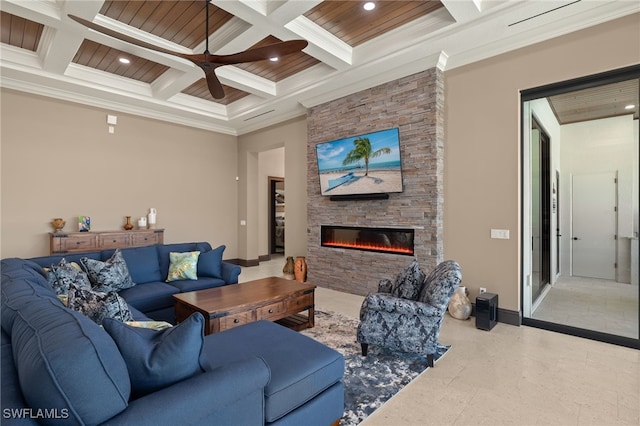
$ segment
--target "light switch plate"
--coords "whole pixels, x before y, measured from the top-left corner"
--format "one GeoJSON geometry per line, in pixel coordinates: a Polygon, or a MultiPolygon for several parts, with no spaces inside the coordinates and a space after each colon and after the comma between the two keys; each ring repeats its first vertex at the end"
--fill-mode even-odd
{"type": "Polygon", "coordinates": [[[491,229],[491,238],[494,239],[508,239],[510,238],[509,234],[509,230],[499,229],[491,229]]]}

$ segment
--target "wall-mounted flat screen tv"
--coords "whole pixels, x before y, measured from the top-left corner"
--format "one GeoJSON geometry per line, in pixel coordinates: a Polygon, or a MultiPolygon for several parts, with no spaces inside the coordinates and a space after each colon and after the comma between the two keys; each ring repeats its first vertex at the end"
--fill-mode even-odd
{"type": "Polygon", "coordinates": [[[316,145],[317,158],[320,181],[321,194],[327,196],[337,196],[363,194],[378,194],[402,192],[403,188],[400,149],[399,132],[398,128],[384,130],[321,143],[316,145]]]}

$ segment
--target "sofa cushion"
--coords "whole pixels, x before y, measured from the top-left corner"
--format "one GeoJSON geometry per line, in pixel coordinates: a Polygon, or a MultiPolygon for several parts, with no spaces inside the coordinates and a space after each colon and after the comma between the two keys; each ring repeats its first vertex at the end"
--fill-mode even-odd
{"type": "Polygon", "coordinates": [[[130,395],[130,382],[125,363],[116,345],[106,332],[88,318],[79,313],[66,308],[52,299],[33,298],[32,302],[22,307],[14,320],[11,335],[13,354],[20,385],[25,401],[32,410],[64,410],[70,417],[64,420],[64,424],[100,424],[126,409],[130,395]]]}
{"type": "Polygon", "coordinates": [[[197,269],[197,274],[199,278],[203,276],[217,278],[222,278],[222,264],[223,254],[226,247],[224,244],[214,249],[201,253],[198,260],[197,269]]]}
{"type": "Polygon", "coordinates": [[[133,397],[143,396],[205,371],[200,364],[204,339],[203,329],[204,325],[204,317],[197,312],[176,326],[160,331],[144,328],[134,327],[109,318],[104,321],[104,327],[116,343],[127,365],[131,382],[133,397]]]}
{"type": "Polygon", "coordinates": [[[69,287],[68,296],[66,305],[70,308],[83,314],[101,326],[105,318],[112,318],[121,321],[129,321],[134,320],[125,300],[115,292],[100,292],[78,286],[72,282],[69,287]]]}
{"type": "Polygon", "coordinates": [[[79,263],[81,258],[86,257],[97,260],[101,260],[101,256],[100,252],[90,252],[84,253],[67,253],[58,255],[54,255],[31,258],[29,260],[34,262],[42,267],[50,267],[50,265],[59,263],[64,257],[67,262],[75,262],[79,263]]]}
{"type": "Polygon", "coordinates": [[[196,251],[205,252],[211,250],[211,245],[206,242],[193,242],[189,243],[185,243],[165,244],[157,246],[158,252],[158,258],[162,275],[162,280],[166,281],[170,262],[169,257],[169,252],[185,252],[196,251]]]}
{"type": "Polygon", "coordinates": [[[140,284],[136,286],[117,292],[122,297],[131,305],[144,312],[148,312],[167,307],[173,307],[174,301],[172,295],[180,292],[177,288],[169,284],[161,282],[140,284]]]}
{"type": "Polygon", "coordinates": [[[0,324],[4,332],[11,334],[13,323],[17,314],[20,309],[38,299],[47,299],[60,306],[63,306],[62,302],[58,299],[54,291],[48,284],[46,278],[32,276],[26,271],[22,271],[21,265],[13,265],[19,268],[12,271],[5,267],[12,265],[2,260],[2,285],[0,288],[1,301],[0,314],[1,319],[0,324]]]}
{"type": "Polygon", "coordinates": [[[166,281],[169,282],[176,280],[181,280],[186,279],[193,280],[197,280],[197,265],[200,251],[193,251],[191,252],[181,252],[183,253],[173,252],[169,252],[170,263],[166,281]]]}
{"type": "Polygon", "coordinates": [[[98,291],[106,292],[111,291],[116,291],[132,287],[136,284],[130,276],[126,262],[122,256],[120,250],[116,250],[110,259],[106,261],[102,261],[91,259],[86,257],[81,259],[81,264],[87,273],[93,287],[98,291]]]}
{"type": "Polygon", "coordinates": [[[405,270],[398,275],[391,289],[391,295],[393,296],[410,300],[416,300],[422,289],[425,278],[425,274],[419,267],[418,261],[415,258],[405,269],[405,270]]]}
{"type": "Polygon", "coordinates": [[[205,336],[204,352],[210,368],[214,368],[236,361],[256,356],[264,359],[271,370],[271,379],[265,388],[265,422],[273,422],[310,400],[341,380],[344,374],[344,358],[340,353],[312,339],[297,332],[269,321],[262,320],[217,333],[205,336]]]}
{"type": "Polygon", "coordinates": [[[182,292],[187,292],[200,290],[222,286],[227,284],[225,281],[219,278],[204,277],[200,277],[196,280],[180,280],[172,281],[168,284],[177,288],[182,292]]]}
{"type": "MultiPolygon", "coordinates": [[[[132,280],[137,284],[159,281],[163,280],[159,265],[157,246],[148,246],[122,249],[121,253],[127,265],[132,280]]],[[[103,260],[110,258],[115,252],[115,250],[104,250],[101,255],[103,260]]]]}
{"type": "Polygon", "coordinates": [[[65,295],[68,293],[70,284],[72,283],[80,287],[91,289],[91,284],[87,275],[76,262],[67,262],[64,257],[58,264],[53,264],[49,269],[48,281],[58,295],[65,295]]]}

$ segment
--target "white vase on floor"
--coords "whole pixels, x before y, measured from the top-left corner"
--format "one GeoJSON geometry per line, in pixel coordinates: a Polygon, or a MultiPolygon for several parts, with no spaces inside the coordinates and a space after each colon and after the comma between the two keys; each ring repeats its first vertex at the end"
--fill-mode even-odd
{"type": "Polygon", "coordinates": [[[451,316],[457,319],[464,320],[468,319],[470,317],[472,309],[471,303],[468,298],[466,292],[466,287],[460,285],[456,290],[451,298],[448,306],[448,310],[451,316]]]}

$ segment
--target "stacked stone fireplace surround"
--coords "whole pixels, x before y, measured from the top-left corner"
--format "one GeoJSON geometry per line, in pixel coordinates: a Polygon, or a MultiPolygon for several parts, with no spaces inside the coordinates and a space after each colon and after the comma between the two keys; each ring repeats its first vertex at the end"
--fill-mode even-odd
{"type": "Polygon", "coordinates": [[[307,113],[308,139],[307,153],[308,171],[307,180],[308,214],[307,249],[308,281],[318,286],[360,295],[376,291],[379,280],[383,278],[393,279],[413,259],[409,256],[320,246],[320,225],[328,225],[397,228],[411,228],[415,230],[414,253],[426,273],[443,259],[443,203],[444,129],[444,76],[438,68],[428,70],[310,108],[307,113]],[[403,183],[403,192],[389,194],[389,199],[336,201],[321,195],[316,156],[316,144],[328,141],[395,127],[399,128],[403,183]]]}

